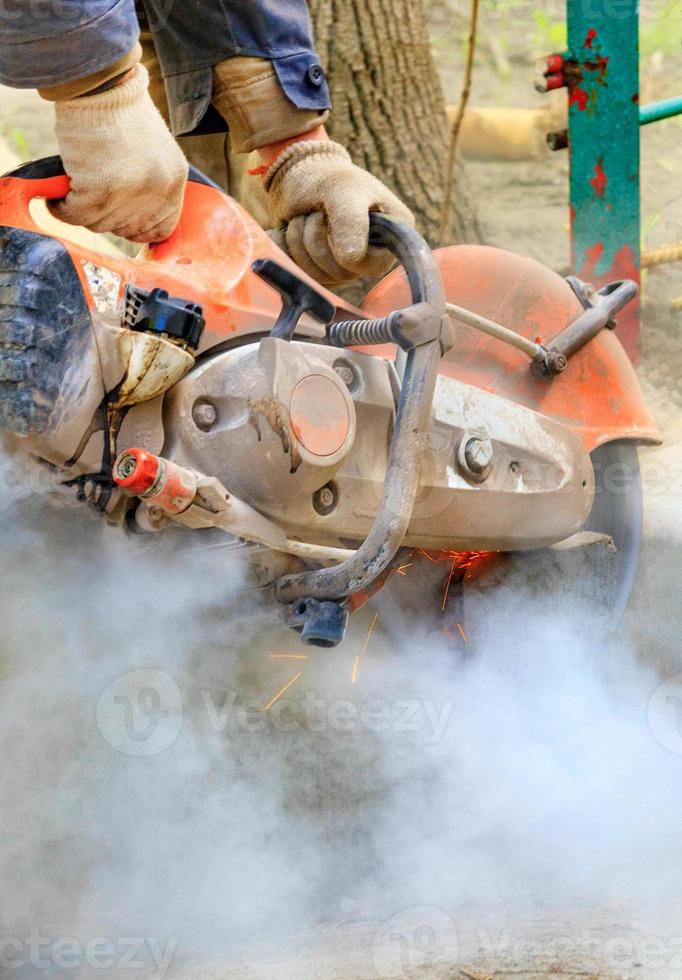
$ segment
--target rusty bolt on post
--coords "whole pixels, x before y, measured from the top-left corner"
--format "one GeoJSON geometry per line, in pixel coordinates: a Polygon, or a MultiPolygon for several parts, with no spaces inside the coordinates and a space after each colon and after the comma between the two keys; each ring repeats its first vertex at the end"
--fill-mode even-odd
{"type": "Polygon", "coordinates": [[[546,133],[546,141],[550,150],[553,151],[557,151],[568,148],[569,144],[569,133],[567,129],[546,133]]]}
{"type": "Polygon", "coordinates": [[[547,56],[539,60],[536,64],[536,75],[534,85],[537,92],[544,93],[566,86],[565,66],[564,54],[556,53],[547,56]]]}

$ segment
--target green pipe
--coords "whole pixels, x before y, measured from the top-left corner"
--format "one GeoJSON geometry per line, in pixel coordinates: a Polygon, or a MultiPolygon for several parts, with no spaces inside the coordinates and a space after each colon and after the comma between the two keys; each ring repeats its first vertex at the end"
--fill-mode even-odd
{"type": "Polygon", "coordinates": [[[682,96],[677,96],[640,107],[639,114],[639,122],[640,126],[646,125],[650,123],[675,116],[682,113],[682,96]]]}

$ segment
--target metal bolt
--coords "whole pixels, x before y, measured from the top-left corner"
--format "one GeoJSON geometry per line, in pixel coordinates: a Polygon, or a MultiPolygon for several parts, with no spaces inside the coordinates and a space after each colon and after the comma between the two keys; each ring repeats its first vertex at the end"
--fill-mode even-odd
{"type": "Polygon", "coordinates": [[[327,507],[331,506],[334,501],[334,494],[330,487],[325,487],[320,490],[319,497],[319,502],[322,506],[327,507]]]}
{"type": "Polygon", "coordinates": [[[193,409],[193,419],[198,428],[205,430],[210,429],[215,423],[217,419],[217,412],[215,406],[207,402],[196,403],[193,409]]]}
{"type": "Polygon", "coordinates": [[[558,351],[549,349],[547,356],[547,361],[548,367],[552,374],[558,374],[564,371],[567,366],[567,359],[565,355],[558,351]]]}
{"type": "Polygon", "coordinates": [[[334,370],[345,385],[351,391],[357,386],[358,380],[354,369],[347,361],[337,361],[333,366],[334,370]]]}
{"type": "Polygon", "coordinates": [[[327,515],[335,508],[337,499],[337,494],[332,486],[328,484],[317,491],[313,496],[313,505],[315,510],[322,515],[327,515]]]}
{"type": "Polygon", "coordinates": [[[568,148],[569,142],[569,134],[567,129],[564,129],[547,133],[546,137],[546,141],[550,150],[557,151],[568,148]]]}
{"type": "Polygon", "coordinates": [[[481,475],[491,466],[493,458],[493,449],[490,440],[473,437],[468,440],[465,446],[464,454],[464,458],[466,465],[471,472],[476,475],[481,475]]]}

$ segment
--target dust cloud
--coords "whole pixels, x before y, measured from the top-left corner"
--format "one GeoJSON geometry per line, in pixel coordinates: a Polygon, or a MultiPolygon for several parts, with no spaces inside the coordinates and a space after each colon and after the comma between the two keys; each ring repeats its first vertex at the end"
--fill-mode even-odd
{"type": "MultiPolygon", "coordinates": [[[[301,648],[295,635],[266,627],[256,601],[239,615],[233,607],[244,573],[221,548],[193,556],[159,547],[133,548],[117,531],[81,513],[52,510],[45,495],[5,493],[2,503],[2,684],[0,688],[0,804],[3,832],[0,842],[0,976],[115,976],[136,964],[139,976],[179,975],[198,963],[229,961],[321,924],[346,918],[382,922],[415,907],[439,908],[455,922],[462,907],[502,915],[509,904],[567,905],[634,898],[652,908],[677,906],[682,845],[682,733],[670,719],[677,688],[661,696],[661,677],[645,664],[646,651],[632,649],[626,628],[610,646],[573,629],[572,609],[508,618],[517,597],[507,589],[465,648],[421,632],[417,622],[378,624],[365,645],[373,613],[359,613],[349,643],[334,652],[301,648]]],[[[678,552],[669,541],[670,575],[678,552]]]]}

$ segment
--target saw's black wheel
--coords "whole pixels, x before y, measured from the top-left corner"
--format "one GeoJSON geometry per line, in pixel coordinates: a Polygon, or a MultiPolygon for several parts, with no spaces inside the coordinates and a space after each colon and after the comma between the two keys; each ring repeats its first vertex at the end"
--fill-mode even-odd
{"type": "Polygon", "coordinates": [[[593,451],[591,457],[595,471],[596,490],[594,504],[585,529],[607,534],[612,538],[616,549],[616,565],[610,604],[610,628],[615,629],[621,620],[630,598],[634,586],[641,545],[643,521],[643,499],[637,446],[630,442],[621,441],[608,443],[593,451]]]}

